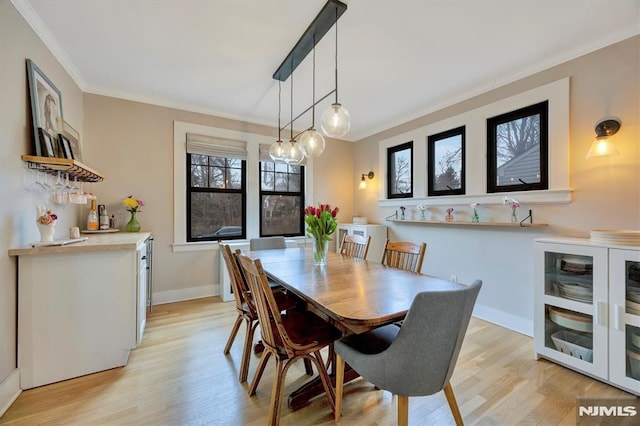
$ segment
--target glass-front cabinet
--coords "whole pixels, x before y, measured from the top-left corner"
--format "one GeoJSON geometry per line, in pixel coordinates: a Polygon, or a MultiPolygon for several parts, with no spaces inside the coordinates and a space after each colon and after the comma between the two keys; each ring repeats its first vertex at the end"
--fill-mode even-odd
{"type": "Polygon", "coordinates": [[[560,239],[545,238],[536,240],[535,246],[534,333],[534,348],[537,355],[623,388],[636,394],[640,393],[640,247],[621,248],[592,243],[589,239],[572,238],[560,239]]]}

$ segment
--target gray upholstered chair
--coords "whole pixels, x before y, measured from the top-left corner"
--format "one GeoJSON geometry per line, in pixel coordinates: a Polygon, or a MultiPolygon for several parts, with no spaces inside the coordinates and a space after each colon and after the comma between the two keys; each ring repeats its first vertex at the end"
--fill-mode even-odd
{"type": "Polygon", "coordinates": [[[426,292],[419,293],[414,300],[402,326],[389,325],[358,335],[352,335],[335,342],[334,346],[337,356],[335,420],[339,421],[342,401],[345,362],[365,379],[380,389],[386,390],[398,396],[398,425],[408,425],[408,396],[428,396],[443,389],[457,426],[463,423],[450,382],[476,299],[482,284],[479,279],[470,285],[459,290],[426,292]]]}
{"type": "Polygon", "coordinates": [[[267,237],[257,238],[250,239],[250,251],[273,249],[282,249],[287,247],[286,245],[285,238],[281,236],[275,236],[271,237],[267,237]]]}

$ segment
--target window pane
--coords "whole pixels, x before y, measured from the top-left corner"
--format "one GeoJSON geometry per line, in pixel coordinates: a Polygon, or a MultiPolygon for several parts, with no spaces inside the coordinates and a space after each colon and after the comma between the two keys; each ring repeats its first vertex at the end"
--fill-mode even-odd
{"type": "Polygon", "coordinates": [[[226,189],[241,189],[242,185],[242,173],[241,169],[231,168],[227,170],[227,176],[226,189]]]}
{"type": "Polygon", "coordinates": [[[487,192],[496,192],[548,189],[548,101],[516,110],[487,120],[487,192]]]}
{"type": "Polygon", "coordinates": [[[207,155],[191,154],[191,164],[194,165],[208,165],[208,161],[209,157],[207,155]]]}
{"type": "Polygon", "coordinates": [[[274,190],[275,178],[274,173],[270,171],[263,171],[261,174],[261,190],[264,191],[272,191],[274,190]]]}
{"type": "Polygon", "coordinates": [[[388,198],[403,198],[412,196],[412,141],[408,143],[393,147],[388,149],[388,174],[389,178],[388,185],[388,198]]]}
{"type": "Polygon", "coordinates": [[[301,175],[299,174],[293,174],[289,175],[289,191],[294,192],[300,192],[301,190],[301,175]]]}
{"type": "Polygon", "coordinates": [[[191,165],[191,174],[190,185],[193,187],[207,187],[208,183],[208,166],[197,166],[191,165]]]}
{"type": "Polygon", "coordinates": [[[301,217],[303,208],[301,196],[274,195],[264,195],[261,197],[262,207],[262,214],[261,225],[262,235],[266,236],[273,235],[294,235],[302,233],[301,224],[301,217]]]}
{"type": "Polygon", "coordinates": [[[288,165],[283,163],[274,163],[276,172],[288,172],[288,165]]]}
{"type": "Polygon", "coordinates": [[[465,151],[465,126],[460,127],[435,134],[428,137],[428,195],[433,196],[465,194],[465,175],[464,171],[465,151]]]}
{"type": "Polygon", "coordinates": [[[230,237],[238,237],[243,234],[242,225],[242,217],[243,195],[240,193],[209,193],[193,192],[191,195],[191,226],[190,233],[192,238],[201,238],[222,239],[230,237]]]}
{"type": "Polygon", "coordinates": [[[288,174],[284,173],[276,173],[276,176],[275,191],[284,191],[282,192],[288,191],[288,174]]]}
{"type": "Polygon", "coordinates": [[[214,188],[225,189],[225,169],[221,167],[210,167],[210,178],[209,187],[214,188]]]}

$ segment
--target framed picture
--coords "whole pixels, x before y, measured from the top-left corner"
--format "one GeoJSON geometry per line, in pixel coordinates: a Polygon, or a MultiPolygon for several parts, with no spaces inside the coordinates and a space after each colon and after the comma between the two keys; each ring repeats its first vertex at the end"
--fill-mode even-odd
{"type": "Polygon", "coordinates": [[[60,139],[61,141],[63,136],[68,142],[70,147],[72,157],[65,158],[71,158],[81,162],[81,155],[80,136],[78,132],[65,121],[61,118],[59,127],[61,132],[60,135],[60,139]]]}
{"type": "Polygon", "coordinates": [[[41,142],[41,156],[46,157],[57,157],[57,147],[55,141],[52,137],[45,129],[39,128],[37,133],[41,142]]]}
{"type": "Polygon", "coordinates": [[[465,125],[457,128],[428,136],[428,196],[454,195],[460,195],[465,194],[465,125]]]}
{"type": "Polygon", "coordinates": [[[70,159],[74,159],[72,150],[69,139],[62,134],[60,134],[59,137],[59,144],[63,158],[70,159]]]}
{"type": "Polygon", "coordinates": [[[37,66],[31,59],[27,59],[27,68],[29,89],[30,93],[32,118],[36,155],[40,156],[45,154],[41,150],[43,142],[40,138],[41,134],[38,129],[42,127],[50,136],[59,134],[58,123],[63,118],[62,107],[61,93],[57,88],[37,66]]]}

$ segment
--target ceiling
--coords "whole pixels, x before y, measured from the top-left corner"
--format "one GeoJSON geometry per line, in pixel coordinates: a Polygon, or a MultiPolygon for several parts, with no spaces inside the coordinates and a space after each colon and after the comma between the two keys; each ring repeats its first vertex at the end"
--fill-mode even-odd
{"type": "MultiPolygon", "coordinates": [[[[640,0],[347,0],[348,8],[338,23],[339,100],[351,113],[352,129],[343,139],[357,140],[623,39],[640,33],[640,0]]],[[[278,82],[271,77],[326,1],[319,0],[11,0],[83,91],[199,112],[277,127],[278,120],[278,82]]],[[[335,32],[334,27],[316,46],[316,100],[334,88],[335,32]]],[[[312,54],[293,73],[293,116],[312,105],[312,54]]],[[[291,112],[291,78],[282,84],[282,124],[288,123],[291,112]]],[[[311,126],[311,112],[295,120],[296,131],[311,126]]],[[[331,96],[317,107],[316,122],[322,110],[335,99],[331,96]]]]}

